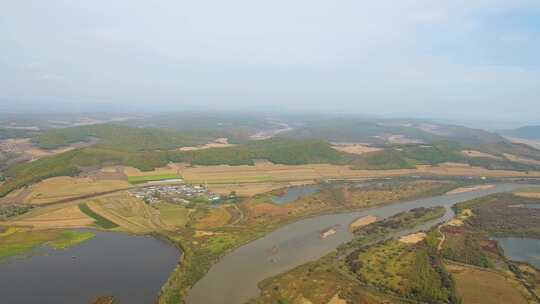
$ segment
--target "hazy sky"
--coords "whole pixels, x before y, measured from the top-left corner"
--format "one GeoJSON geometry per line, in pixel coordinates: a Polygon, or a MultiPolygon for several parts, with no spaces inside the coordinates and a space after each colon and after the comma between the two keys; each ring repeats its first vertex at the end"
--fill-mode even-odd
{"type": "Polygon", "coordinates": [[[94,0],[88,1],[32,0],[0,0],[0,104],[10,105],[66,103],[88,106],[99,104],[181,110],[185,108],[298,110],[371,113],[394,115],[540,120],[540,0],[383,0],[371,1],[349,0],[255,0],[205,1],[94,0]]]}

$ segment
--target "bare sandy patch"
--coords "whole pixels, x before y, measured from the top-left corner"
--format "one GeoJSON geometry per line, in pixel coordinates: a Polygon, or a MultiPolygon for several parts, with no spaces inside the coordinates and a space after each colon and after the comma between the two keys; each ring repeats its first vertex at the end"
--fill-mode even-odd
{"type": "Polygon", "coordinates": [[[320,237],[323,239],[325,239],[337,233],[337,230],[333,228],[330,228],[325,230],[320,233],[320,237]]]}
{"type": "Polygon", "coordinates": [[[370,146],[364,144],[352,143],[332,143],[332,148],[339,151],[359,155],[370,152],[374,152],[382,150],[381,148],[378,148],[370,146]]]}
{"type": "Polygon", "coordinates": [[[478,186],[468,187],[460,187],[450,191],[445,194],[449,195],[463,193],[474,191],[491,189],[495,187],[495,185],[476,185],[478,186]]]}
{"type": "Polygon", "coordinates": [[[475,150],[465,150],[461,151],[465,156],[472,157],[486,158],[497,159],[501,159],[500,157],[490,154],[475,150]]]}
{"type": "Polygon", "coordinates": [[[408,244],[415,244],[425,239],[427,233],[421,232],[418,233],[411,234],[401,237],[399,240],[400,242],[408,244]]]}
{"type": "Polygon", "coordinates": [[[216,234],[216,233],[210,231],[196,230],[194,236],[196,237],[194,238],[199,238],[208,236],[212,236],[216,234]]]}
{"type": "Polygon", "coordinates": [[[377,221],[377,217],[370,215],[362,217],[361,217],[352,222],[349,226],[349,230],[352,231],[354,231],[360,228],[375,222],[377,221]]]}
{"type": "Polygon", "coordinates": [[[234,146],[236,145],[228,143],[228,139],[226,138],[217,138],[217,139],[213,141],[203,145],[198,146],[184,147],[178,149],[181,151],[187,151],[200,150],[212,148],[222,148],[234,146]]]}

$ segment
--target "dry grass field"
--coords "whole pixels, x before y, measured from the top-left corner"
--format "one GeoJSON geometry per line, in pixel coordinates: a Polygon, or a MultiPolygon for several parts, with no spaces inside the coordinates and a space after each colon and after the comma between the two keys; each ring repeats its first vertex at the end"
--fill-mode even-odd
{"type": "Polygon", "coordinates": [[[203,230],[208,229],[217,228],[225,226],[230,221],[232,217],[225,206],[219,206],[219,207],[211,209],[206,215],[199,219],[197,221],[194,226],[197,229],[203,230]]]}
{"type": "Polygon", "coordinates": [[[125,192],[120,192],[91,200],[87,202],[88,207],[94,212],[104,217],[120,226],[118,230],[126,231],[134,233],[145,233],[155,231],[163,230],[170,227],[161,221],[158,210],[131,196],[125,192]]]}
{"type": "Polygon", "coordinates": [[[446,267],[455,279],[458,296],[462,298],[464,304],[497,304],[501,303],[524,304],[529,303],[517,287],[519,283],[514,280],[492,271],[482,270],[478,268],[446,263],[446,267]]]}
{"type": "Polygon", "coordinates": [[[73,228],[88,227],[92,226],[94,220],[81,212],[77,205],[66,205],[46,207],[33,210],[29,213],[19,217],[12,221],[7,222],[11,225],[27,227],[34,230],[64,228],[73,228]]]}
{"type": "Polygon", "coordinates": [[[37,204],[41,204],[53,202],[65,199],[74,198],[86,195],[110,191],[129,187],[128,181],[116,180],[98,180],[87,177],[67,177],[56,177],[50,178],[29,187],[26,194],[22,200],[22,203],[37,204]]]}
{"type": "Polygon", "coordinates": [[[356,154],[359,155],[370,152],[374,152],[382,150],[381,148],[371,147],[371,146],[355,143],[332,143],[332,148],[336,150],[352,154],[356,154]]]}

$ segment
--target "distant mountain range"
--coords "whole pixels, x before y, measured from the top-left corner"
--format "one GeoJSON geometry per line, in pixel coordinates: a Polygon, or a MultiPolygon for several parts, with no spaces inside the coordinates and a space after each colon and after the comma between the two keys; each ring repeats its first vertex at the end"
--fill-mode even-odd
{"type": "Polygon", "coordinates": [[[506,130],[500,133],[507,136],[528,139],[540,139],[540,125],[535,125],[537,126],[526,126],[515,129],[510,130],[506,130]]]}

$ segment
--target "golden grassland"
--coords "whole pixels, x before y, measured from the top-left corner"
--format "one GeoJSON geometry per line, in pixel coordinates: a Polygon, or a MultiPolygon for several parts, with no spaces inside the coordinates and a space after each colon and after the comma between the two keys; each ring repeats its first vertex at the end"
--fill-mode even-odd
{"type": "Polygon", "coordinates": [[[476,267],[446,263],[446,269],[451,273],[455,280],[457,292],[464,304],[497,304],[501,303],[524,304],[529,303],[519,290],[519,283],[512,279],[490,270],[483,270],[476,267]]]}

